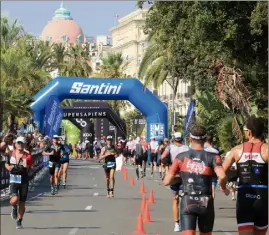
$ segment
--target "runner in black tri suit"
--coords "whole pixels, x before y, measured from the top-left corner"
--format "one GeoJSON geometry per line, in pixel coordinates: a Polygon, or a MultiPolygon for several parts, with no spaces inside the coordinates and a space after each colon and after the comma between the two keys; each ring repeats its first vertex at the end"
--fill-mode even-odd
{"type": "Polygon", "coordinates": [[[101,149],[100,160],[104,159],[104,169],[106,178],[107,192],[107,197],[114,197],[114,192],[115,180],[114,176],[116,167],[116,162],[117,152],[114,145],[112,144],[113,142],[113,138],[112,136],[108,136],[107,139],[107,145],[101,149]]]}
{"type": "Polygon", "coordinates": [[[196,224],[198,218],[198,226],[201,234],[205,233],[209,235],[212,234],[215,214],[214,211],[214,201],[212,195],[212,177],[215,171],[219,179],[221,187],[225,189],[225,194],[229,195],[229,190],[225,188],[227,182],[225,173],[222,167],[221,157],[214,153],[206,152],[204,149],[204,145],[206,138],[206,132],[204,128],[195,125],[191,130],[190,139],[193,148],[186,152],[180,153],[173,162],[168,174],[167,175],[164,180],[164,185],[173,184],[173,180],[178,173],[180,174],[182,180],[183,188],[180,210],[181,231],[183,235],[194,235],[196,232],[196,224]]]}
{"type": "Polygon", "coordinates": [[[236,214],[239,234],[244,235],[257,234],[261,235],[266,234],[268,227],[268,145],[263,142],[264,126],[263,121],[259,118],[251,117],[247,121],[244,130],[245,135],[248,141],[233,148],[230,153],[226,158],[223,164],[224,170],[228,171],[233,163],[236,162],[239,180],[238,189],[236,214]]]}

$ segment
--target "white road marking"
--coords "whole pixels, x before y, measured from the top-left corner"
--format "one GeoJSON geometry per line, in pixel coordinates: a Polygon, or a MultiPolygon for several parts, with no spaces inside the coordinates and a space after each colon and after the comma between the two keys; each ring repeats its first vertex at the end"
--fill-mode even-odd
{"type": "Polygon", "coordinates": [[[69,235],[75,235],[79,229],[78,228],[74,228],[70,230],[69,235]]]}
{"type": "Polygon", "coordinates": [[[95,178],[92,178],[92,180],[95,180],[95,178]]]}
{"type": "Polygon", "coordinates": [[[42,195],[44,194],[42,193],[40,193],[30,199],[31,200],[32,200],[41,196],[42,195]]]}
{"type": "Polygon", "coordinates": [[[224,232],[225,235],[231,235],[231,233],[229,232],[224,232]]]}
{"type": "Polygon", "coordinates": [[[84,209],[87,210],[91,210],[93,206],[88,206],[84,209]]]}
{"type": "Polygon", "coordinates": [[[100,194],[96,192],[96,193],[93,194],[93,196],[98,196],[100,194]]]}
{"type": "Polygon", "coordinates": [[[92,173],[89,174],[92,175],[92,173]]]}
{"type": "Polygon", "coordinates": [[[97,184],[94,184],[94,187],[97,187],[97,184]]]}

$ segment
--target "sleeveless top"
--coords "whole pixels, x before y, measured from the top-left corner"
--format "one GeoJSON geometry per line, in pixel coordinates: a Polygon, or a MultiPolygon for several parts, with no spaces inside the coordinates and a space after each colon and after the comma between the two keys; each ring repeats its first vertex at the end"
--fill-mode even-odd
{"type": "Polygon", "coordinates": [[[239,188],[251,187],[252,188],[268,188],[268,163],[266,163],[263,159],[261,155],[261,148],[263,144],[263,142],[254,144],[249,142],[245,142],[243,145],[243,151],[239,159],[236,164],[237,164],[238,173],[239,181],[239,188]]]}
{"type": "MultiPolygon", "coordinates": [[[[106,157],[104,161],[106,162],[104,163],[111,162],[116,162],[116,160],[115,155],[110,155],[106,157]]],[[[104,153],[107,151],[114,151],[116,154],[116,150],[114,146],[105,146],[105,152],[104,153]]]]}

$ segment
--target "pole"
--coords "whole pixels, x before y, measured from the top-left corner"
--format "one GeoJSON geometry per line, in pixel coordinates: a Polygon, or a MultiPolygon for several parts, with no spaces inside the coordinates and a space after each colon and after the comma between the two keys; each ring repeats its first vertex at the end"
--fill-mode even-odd
{"type": "Polygon", "coordinates": [[[173,89],[172,96],[172,132],[173,134],[173,130],[175,123],[175,93],[173,88],[172,91],[173,89]]]}

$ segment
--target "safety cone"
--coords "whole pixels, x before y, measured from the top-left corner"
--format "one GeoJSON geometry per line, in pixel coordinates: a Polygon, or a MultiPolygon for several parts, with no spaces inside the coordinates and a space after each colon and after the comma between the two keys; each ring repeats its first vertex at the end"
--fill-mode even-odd
{"type": "Polygon", "coordinates": [[[153,204],[155,204],[155,200],[153,188],[150,192],[149,196],[148,203],[153,204]]]}
{"type": "Polygon", "coordinates": [[[128,174],[127,169],[124,174],[124,180],[128,180],[128,174]]]}
{"type": "Polygon", "coordinates": [[[152,222],[150,214],[149,205],[149,203],[146,203],[143,216],[143,222],[152,222]]]}
{"type": "Polygon", "coordinates": [[[121,171],[123,174],[125,173],[126,169],[126,167],[124,166],[122,166],[121,171]]]}
{"type": "Polygon", "coordinates": [[[130,186],[134,186],[135,184],[134,180],[134,176],[132,176],[130,182],[130,186]]]}
{"type": "Polygon", "coordinates": [[[145,188],[144,181],[142,181],[141,183],[140,190],[141,195],[142,194],[146,193],[145,188]]]}
{"type": "Polygon", "coordinates": [[[144,228],[143,219],[143,218],[142,214],[139,214],[137,221],[136,230],[135,228],[134,234],[140,234],[138,235],[142,234],[146,234],[146,232],[144,228]]]}
{"type": "Polygon", "coordinates": [[[140,212],[143,212],[145,208],[146,204],[146,195],[144,194],[142,198],[140,210],[142,211],[140,212]]]}

